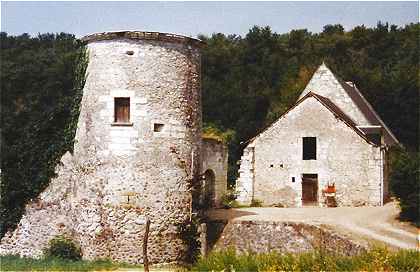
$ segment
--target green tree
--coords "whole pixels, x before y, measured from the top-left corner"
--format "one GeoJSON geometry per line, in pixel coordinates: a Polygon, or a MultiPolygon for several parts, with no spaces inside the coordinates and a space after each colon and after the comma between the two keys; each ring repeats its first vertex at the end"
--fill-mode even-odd
{"type": "Polygon", "coordinates": [[[390,176],[390,183],[392,192],[398,199],[401,207],[400,218],[414,222],[418,226],[420,226],[420,153],[409,153],[402,150],[398,150],[393,152],[392,168],[393,170],[390,176]]]}
{"type": "Polygon", "coordinates": [[[30,199],[34,199],[48,185],[49,181],[55,174],[55,167],[64,153],[72,149],[80,99],[83,86],[86,66],[86,55],[84,45],[72,35],[63,33],[59,34],[43,34],[33,38],[26,34],[18,36],[9,36],[5,33],[0,33],[1,47],[1,117],[2,121],[1,140],[1,151],[2,155],[1,170],[0,232],[1,236],[9,229],[15,226],[24,210],[24,206],[30,199]]]}

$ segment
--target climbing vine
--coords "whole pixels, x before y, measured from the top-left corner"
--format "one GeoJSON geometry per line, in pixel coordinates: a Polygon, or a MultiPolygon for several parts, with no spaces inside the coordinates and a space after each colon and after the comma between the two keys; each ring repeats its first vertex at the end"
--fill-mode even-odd
{"type": "Polygon", "coordinates": [[[20,36],[9,36],[5,33],[0,33],[2,55],[1,68],[1,95],[2,105],[1,109],[2,125],[1,135],[2,171],[1,175],[0,228],[0,236],[4,235],[6,231],[14,228],[24,211],[25,204],[32,199],[36,198],[38,194],[48,186],[49,182],[55,175],[55,169],[63,154],[68,151],[72,151],[79,112],[79,106],[85,79],[85,74],[87,66],[87,55],[86,46],[72,35],[64,33],[56,34],[44,34],[34,37],[24,34],[20,36]]]}
{"type": "Polygon", "coordinates": [[[199,234],[200,216],[194,215],[190,218],[192,219],[188,218],[183,222],[176,224],[178,230],[179,236],[187,248],[183,257],[184,261],[188,263],[194,263],[198,258],[200,251],[200,246],[201,244],[199,239],[200,233],[199,234]]]}

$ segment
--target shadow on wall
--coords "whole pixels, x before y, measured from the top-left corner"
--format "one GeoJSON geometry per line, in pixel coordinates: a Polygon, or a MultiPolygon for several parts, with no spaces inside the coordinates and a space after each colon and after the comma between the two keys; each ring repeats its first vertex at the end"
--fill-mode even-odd
{"type": "Polygon", "coordinates": [[[207,208],[215,207],[216,205],[216,201],[215,196],[216,198],[216,193],[215,174],[213,170],[209,169],[207,169],[204,174],[203,187],[204,192],[203,193],[204,198],[203,201],[203,205],[207,208]]]}

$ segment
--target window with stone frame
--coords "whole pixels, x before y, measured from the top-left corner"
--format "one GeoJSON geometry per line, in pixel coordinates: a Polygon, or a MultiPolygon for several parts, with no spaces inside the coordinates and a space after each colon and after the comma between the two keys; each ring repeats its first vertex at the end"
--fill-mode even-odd
{"type": "Polygon", "coordinates": [[[114,122],[117,123],[129,123],[130,121],[130,98],[128,97],[115,97],[114,100],[114,122]]]}
{"type": "Polygon", "coordinates": [[[303,160],[316,160],[316,155],[317,151],[316,144],[316,137],[303,137],[303,160]]]}

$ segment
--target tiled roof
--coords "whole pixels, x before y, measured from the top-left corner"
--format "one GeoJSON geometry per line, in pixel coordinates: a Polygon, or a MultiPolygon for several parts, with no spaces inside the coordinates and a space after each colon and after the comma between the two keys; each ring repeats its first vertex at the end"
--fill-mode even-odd
{"type": "Polygon", "coordinates": [[[355,85],[351,85],[345,82],[336,76],[337,81],[338,81],[346,92],[350,97],[355,104],[370,123],[374,125],[381,125],[384,129],[384,137],[386,138],[386,142],[391,142],[394,144],[399,144],[399,142],[388,127],[386,125],[379,116],[368,101],[362,95],[355,85]]]}
{"type": "Polygon", "coordinates": [[[376,146],[376,144],[371,141],[356,127],[356,123],[329,99],[325,97],[312,92],[310,92],[300,99],[274,122],[265,128],[256,136],[252,138],[245,142],[246,143],[251,142],[268,129],[280,119],[284,117],[288,113],[309,97],[313,97],[318,101],[337,117],[353,130],[368,143],[376,146]]]}
{"type": "Polygon", "coordinates": [[[333,113],[336,117],[340,119],[345,123],[364,139],[369,143],[375,145],[375,144],[368,139],[365,135],[365,134],[360,131],[357,127],[357,124],[347,115],[339,108],[329,99],[320,95],[310,92],[304,98],[308,96],[311,96],[315,98],[320,102],[333,113]]]}

